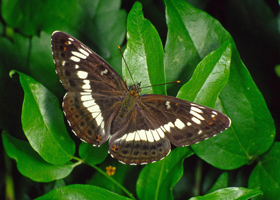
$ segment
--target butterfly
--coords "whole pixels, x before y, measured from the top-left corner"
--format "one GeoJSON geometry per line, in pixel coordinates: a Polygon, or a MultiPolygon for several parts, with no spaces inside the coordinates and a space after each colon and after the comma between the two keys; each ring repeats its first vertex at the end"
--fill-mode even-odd
{"type": "Polygon", "coordinates": [[[204,106],[184,100],[169,96],[152,94],[148,94],[140,95],[141,89],[140,83],[128,87],[122,78],[107,62],[81,42],[70,35],[56,30],[52,35],[52,51],[57,74],[67,92],[64,97],[63,102],[63,111],[74,134],[82,140],[95,146],[99,146],[109,140],[109,154],[124,164],[145,164],[155,162],[164,158],[171,152],[171,143],[177,147],[188,146],[214,136],[230,127],[231,121],[227,116],[220,112],[204,106]]]}

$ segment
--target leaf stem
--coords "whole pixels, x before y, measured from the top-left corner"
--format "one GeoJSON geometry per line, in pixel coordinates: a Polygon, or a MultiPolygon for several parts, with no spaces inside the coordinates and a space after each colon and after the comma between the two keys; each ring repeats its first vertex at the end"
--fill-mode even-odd
{"type": "Polygon", "coordinates": [[[8,154],[4,153],[6,169],[5,179],[6,191],[6,197],[4,197],[8,200],[13,200],[15,199],[14,184],[11,171],[12,170],[11,159],[6,155],[8,154]]]}
{"type": "MultiPolygon", "coordinates": [[[[120,184],[114,179],[110,176],[105,173],[107,172],[105,172],[101,169],[95,165],[89,165],[92,167],[98,171],[98,172],[102,174],[111,181],[115,184],[128,195],[131,199],[135,200],[135,199],[132,193],[131,193],[124,187],[120,184]]],[[[77,162],[73,164],[76,166],[82,164],[80,163],[85,163],[83,159],[81,159],[78,157],[72,157],[72,159],[77,161],[77,162]]]]}
{"type": "Polygon", "coordinates": [[[70,158],[79,162],[79,164],[84,163],[84,160],[78,157],[73,156],[73,157],[70,158]]]}
{"type": "Polygon", "coordinates": [[[202,164],[203,164],[201,159],[198,159],[196,168],[195,173],[195,183],[194,192],[194,196],[199,196],[200,194],[201,183],[202,175],[202,164]]]}
{"type": "Polygon", "coordinates": [[[122,190],[127,194],[127,197],[128,195],[131,199],[135,200],[135,198],[132,193],[131,193],[124,187],[118,182],[110,176],[105,173],[107,172],[105,172],[101,169],[98,167],[94,165],[90,165],[100,173],[102,174],[111,181],[115,184],[122,190]]]}

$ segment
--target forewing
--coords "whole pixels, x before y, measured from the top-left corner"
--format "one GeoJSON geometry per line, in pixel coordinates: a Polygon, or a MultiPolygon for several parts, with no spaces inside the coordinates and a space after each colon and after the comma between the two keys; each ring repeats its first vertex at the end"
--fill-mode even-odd
{"type": "Polygon", "coordinates": [[[140,109],[134,109],[124,118],[117,116],[113,121],[111,129],[112,136],[109,142],[109,151],[112,156],[117,159],[121,162],[127,164],[145,164],[153,162],[160,160],[169,154],[171,148],[169,140],[161,129],[156,128],[156,125],[146,117],[144,113],[140,109]]]}
{"type": "Polygon", "coordinates": [[[231,121],[227,116],[220,112],[210,108],[197,104],[173,97],[168,96],[156,95],[142,95],[139,102],[139,106],[149,120],[153,121],[155,127],[161,129],[165,134],[172,144],[176,146],[188,146],[209,138],[212,137],[225,130],[230,126],[231,121]]]}
{"type": "Polygon", "coordinates": [[[112,114],[116,113],[120,107],[122,98],[127,88],[123,80],[114,69],[99,56],[75,38],[65,33],[56,31],[52,34],[52,46],[53,56],[58,76],[64,87],[68,91],[64,97],[63,110],[74,133],[84,141],[96,145],[100,145],[108,139],[109,135],[108,127],[110,127],[111,120],[110,118],[112,114]]]}
{"type": "Polygon", "coordinates": [[[57,73],[64,87],[68,91],[87,91],[96,94],[112,96],[122,96],[124,90],[128,90],[123,80],[115,70],[105,61],[98,55],[87,47],[82,43],[73,37],[67,34],[62,32],[57,31],[52,34],[52,51],[57,73]]]}

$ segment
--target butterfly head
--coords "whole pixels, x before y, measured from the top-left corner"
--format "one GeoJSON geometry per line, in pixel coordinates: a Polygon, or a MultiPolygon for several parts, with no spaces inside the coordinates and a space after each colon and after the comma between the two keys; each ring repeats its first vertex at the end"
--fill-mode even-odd
{"type": "Polygon", "coordinates": [[[135,86],[135,84],[130,87],[129,90],[130,94],[136,96],[138,96],[142,89],[141,88],[141,81],[139,84],[138,82],[135,86]]]}

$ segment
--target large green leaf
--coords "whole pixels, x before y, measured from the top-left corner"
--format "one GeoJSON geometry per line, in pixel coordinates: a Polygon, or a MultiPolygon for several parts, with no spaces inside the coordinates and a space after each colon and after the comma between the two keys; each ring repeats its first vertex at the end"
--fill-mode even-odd
{"type": "Polygon", "coordinates": [[[183,174],[183,163],[184,159],[192,155],[193,153],[189,148],[184,147],[182,148],[177,148],[172,151],[167,157],[162,160],[155,163],[150,164],[144,167],[144,168],[141,172],[137,182],[137,187],[136,189],[138,197],[142,200],[147,199],[152,199],[156,200],[158,199],[162,200],[167,199],[173,199],[172,189],[174,186],[180,179],[183,174]]]}
{"type": "MultiPolygon", "coordinates": [[[[191,40],[188,44],[192,43],[192,48],[189,50],[196,55],[198,54],[201,59],[214,50],[218,48],[226,41],[230,41],[231,45],[232,53],[230,65],[230,76],[228,82],[221,92],[216,103],[216,108],[229,116],[232,121],[231,127],[224,133],[220,134],[216,137],[192,146],[196,154],[207,162],[217,167],[224,169],[234,169],[247,163],[254,157],[263,153],[269,149],[273,142],[275,134],[275,129],[273,120],[262,96],[252,79],[247,69],[241,60],[231,37],[227,31],[223,28],[219,22],[207,14],[190,6],[187,2],[180,0],[165,0],[168,23],[173,24],[173,20],[181,19],[181,23],[177,24],[180,28],[185,30],[182,34],[188,33],[188,37],[184,38],[191,40]]],[[[168,51],[179,52],[190,47],[185,45],[186,41],[180,45],[172,46],[173,49],[165,48],[167,54],[172,54],[168,51]]],[[[208,105],[212,106],[214,102],[208,103],[209,99],[202,96],[204,92],[208,93],[208,90],[201,88],[198,93],[201,97],[199,101],[208,105]]],[[[169,45],[173,42],[171,39],[184,37],[177,32],[168,32],[169,45]]],[[[169,59],[165,58],[165,67],[175,65],[178,60],[174,59],[172,60],[170,55],[169,59]]],[[[182,70],[175,75],[167,72],[167,81],[170,74],[174,77],[178,77],[182,70]]],[[[211,90],[217,89],[216,92],[220,90],[219,86],[215,85],[211,90]]],[[[183,61],[179,66],[185,66],[183,61]]],[[[192,91],[183,91],[192,94],[192,91]]],[[[216,94],[210,98],[214,99],[216,94]]],[[[199,74],[203,78],[203,73],[199,74]]]]}
{"type": "Polygon", "coordinates": [[[43,159],[48,162],[54,164],[63,164],[69,161],[73,157],[75,150],[75,144],[71,139],[65,127],[62,113],[59,107],[59,104],[57,99],[49,90],[39,83],[30,77],[22,73],[17,72],[20,76],[20,82],[23,88],[24,92],[24,100],[22,110],[22,126],[23,130],[33,149],[38,152],[43,159]]]}
{"type": "MultiPolygon", "coordinates": [[[[142,8],[141,4],[137,1],[132,8],[128,15],[127,28],[127,46],[124,55],[125,58],[135,83],[141,82],[143,86],[149,86],[158,84],[165,83],[164,66],[164,57],[162,44],[159,36],[155,28],[151,23],[151,22],[143,17],[142,8]]],[[[145,88],[142,91],[143,94],[147,93],[166,94],[165,85],[161,86],[145,88]]],[[[123,75],[127,81],[129,85],[133,84],[130,76],[123,62],[123,75]]]]}
{"type": "Polygon", "coordinates": [[[214,108],[217,100],[217,97],[221,91],[227,83],[230,75],[231,53],[231,43],[225,41],[225,44],[215,51],[206,56],[198,65],[195,70],[192,77],[189,82],[182,86],[178,93],[177,97],[183,99],[184,99],[201,104],[214,108]]]}
{"type": "Polygon", "coordinates": [[[196,145],[192,146],[197,155],[209,163],[217,167],[224,169],[233,169],[239,167],[248,162],[255,157],[267,151],[274,141],[275,133],[274,123],[263,98],[252,79],[248,71],[240,59],[236,49],[234,47],[233,52],[230,75],[229,81],[219,96],[219,103],[218,108],[228,115],[232,121],[232,125],[227,131],[208,141],[204,141],[196,145]]]}
{"type": "MultiPolygon", "coordinates": [[[[206,13],[191,6],[185,1],[179,0],[165,0],[166,10],[166,18],[168,29],[167,38],[165,48],[165,69],[167,82],[177,80],[181,80],[182,84],[186,83],[190,78],[196,66],[206,55],[220,47],[226,40],[231,39],[229,33],[221,35],[219,29],[221,26],[219,22],[206,13]]],[[[176,90],[176,86],[172,85],[168,87],[171,88],[167,91],[173,95],[176,90]]]]}
{"type": "Polygon", "coordinates": [[[253,189],[249,189],[240,187],[230,187],[232,188],[227,188],[218,190],[209,194],[202,196],[190,198],[190,200],[210,200],[208,199],[215,200],[237,200],[235,199],[242,200],[247,200],[255,196],[262,194],[262,191],[253,189]]]}
{"type": "Polygon", "coordinates": [[[87,185],[82,185],[74,184],[76,185],[71,185],[58,188],[57,188],[46,194],[38,198],[35,199],[38,200],[47,200],[51,199],[62,200],[68,199],[66,200],[78,200],[76,199],[91,200],[93,199],[98,200],[110,199],[119,200],[125,200],[129,199],[129,198],[122,196],[116,194],[104,189],[95,186],[87,185]]]}
{"type": "Polygon", "coordinates": [[[257,197],[254,199],[278,199],[280,195],[280,146],[280,142],[275,142],[271,149],[259,159],[257,165],[252,172],[249,179],[249,184],[248,184],[250,188],[259,189],[263,191],[263,196],[261,197],[257,197]]]}
{"type": "Polygon", "coordinates": [[[34,181],[43,182],[48,182],[64,178],[69,175],[75,166],[73,163],[67,163],[63,165],[53,165],[46,162],[35,152],[27,142],[17,139],[13,137],[6,133],[3,133],[2,136],[4,147],[9,157],[15,159],[17,164],[17,167],[20,173],[34,181]]]}

